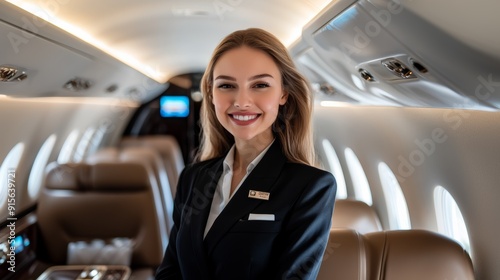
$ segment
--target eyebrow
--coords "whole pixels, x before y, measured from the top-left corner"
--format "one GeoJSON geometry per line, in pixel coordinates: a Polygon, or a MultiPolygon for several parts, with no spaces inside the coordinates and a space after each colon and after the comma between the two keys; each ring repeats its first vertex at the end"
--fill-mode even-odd
{"type": "MultiPolygon", "coordinates": [[[[248,79],[249,81],[258,79],[268,77],[275,79],[274,78],[272,75],[266,73],[264,74],[260,74],[253,76],[248,79]]],[[[236,81],[236,78],[230,76],[224,75],[219,75],[213,80],[223,79],[232,81],[236,81]]]]}

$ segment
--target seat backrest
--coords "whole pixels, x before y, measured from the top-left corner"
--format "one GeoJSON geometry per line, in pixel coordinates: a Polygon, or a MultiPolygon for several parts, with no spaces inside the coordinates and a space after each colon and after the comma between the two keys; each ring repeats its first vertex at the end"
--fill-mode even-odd
{"type": "Polygon", "coordinates": [[[400,279],[413,280],[419,280],[423,279],[432,280],[452,279],[455,280],[467,280],[474,279],[474,272],[471,260],[467,252],[456,242],[442,235],[433,232],[422,230],[402,230],[396,231],[377,232],[366,234],[365,237],[369,245],[370,273],[369,279],[400,280],[400,279]]]}
{"type": "Polygon", "coordinates": [[[363,234],[382,230],[381,222],[374,209],[364,202],[350,199],[343,199],[339,200],[336,200],[332,219],[332,228],[348,228],[353,229],[363,234]]]}
{"type": "Polygon", "coordinates": [[[119,155],[119,160],[122,162],[140,162],[146,166],[150,166],[154,173],[158,186],[161,203],[163,207],[163,213],[168,237],[173,226],[173,206],[174,202],[168,175],[167,174],[165,166],[159,155],[151,148],[147,147],[123,147],[119,155]]]}
{"type": "Polygon", "coordinates": [[[159,215],[164,217],[165,228],[167,232],[166,239],[173,225],[173,220],[172,216],[173,212],[173,197],[171,191],[170,185],[163,161],[155,150],[146,146],[131,146],[121,148],[111,147],[100,149],[93,154],[88,156],[85,160],[88,163],[119,162],[132,162],[139,163],[145,166],[148,170],[154,174],[154,182],[158,187],[158,193],[156,197],[159,201],[158,206],[158,210],[162,212],[159,215]]]}
{"type": "Polygon", "coordinates": [[[168,135],[152,135],[148,136],[132,137],[133,136],[124,137],[121,142],[121,147],[142,146],[150,147],[157,151],[162,159],[168,175],[172,195],[175,196],[177,184],[179,176],[185,165],[180,147],[175,137],[168,135]]]}
{"type": "Polygon", "coordinates": [[[52,264],[66,264],[68,244],[72,242],[100,239],[106,240],[118,237],[123,237],[132,239],[134,243],[131,265],[142,267],[157,267],[161,262],[163,254],[162,227],[156,211],[154,192],[151,183],[154,179],[142,164],[122,162],[88,164],[84,163],[72,164],[62,164],[52,163],[47,167],[44,187],[41,192],[37,209],[38,224],[40,228],[43,242],[47,249],[47,256],[52,264]]]}
{"type": "Polygon", "coordinates": [[[320,280],[343,280],[347,279],[356,280],[366,280],[366,267],[367,263],[366,258],[365,244],[364,237],[354,230],[348,229],[331,229],[328,243],[323,258],[321,267],[317,279],[320,280]]]}

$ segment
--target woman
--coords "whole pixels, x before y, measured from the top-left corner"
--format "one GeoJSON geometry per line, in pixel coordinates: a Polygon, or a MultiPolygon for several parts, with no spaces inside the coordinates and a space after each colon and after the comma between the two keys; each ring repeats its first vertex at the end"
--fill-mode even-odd
{"type": "Polygon", "coordinates": [[[204,100],[202,106],[202,125],[204,134],[199,154],[199,162],[185,168],[180,177],[174,208],[174,224],[164,259],[156,274],[157,279],[316,279],[328,236],[336,191],[335,180],[331,174],[313,167],[314,155],[310,123],[311,119],[311,104],[309,88],[305,80],[297,71],[284,46],[271,34],[260,29],[246,29],[229,34],[216,48],[201,83],[204,100]]]}

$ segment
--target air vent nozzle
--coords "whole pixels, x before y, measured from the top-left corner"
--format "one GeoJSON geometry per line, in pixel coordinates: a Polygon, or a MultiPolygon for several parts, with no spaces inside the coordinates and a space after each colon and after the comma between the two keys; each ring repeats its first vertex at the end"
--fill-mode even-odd
{"type": "Polygon", "coordinates": [[[359,69],[360,77],[361,75],[362,79],[368,82],[374,82],[375,80],[374,76],[371,73],[364,69],[359,69]]]}
{"type": "Polygon", "coordinates": [[[334,96],[333,95],[337,94],[337,90],[331,85],[327,83],[323,83],[321,84],[320,85],[320,90],[325,94],[330,95],[334,96]]]}
{"type": "Polygon", "coordinates": [[[397,59],[393,58],[391,58],[382,61],[382,65],[383,65],[393,74],[403,79],[405,79],[416,78],[416,76],[411,69],[407,67],[407,66],[397,59]]]}
{"type": "Polygon", "coordinates": [[[28,77],[25,71],[20,69],[15,68],[11,66],[0,66],[0,82],[18,82],[23,80],[27,78],[28,77]]]}
{"type": "Polygon", "coordinates": [[[75,91],[81,91],[89,89],[92,85],[92,83],[88,80],[80,78],[75,78],[65,83],[63,87],[64,88],[68,90],[75,91]]]}

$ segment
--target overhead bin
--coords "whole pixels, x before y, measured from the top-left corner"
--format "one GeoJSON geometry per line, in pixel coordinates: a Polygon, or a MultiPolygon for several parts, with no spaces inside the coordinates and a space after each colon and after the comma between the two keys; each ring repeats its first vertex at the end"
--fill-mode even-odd
{"type": "Polygon", "coordinates": [[[136,102],[145,102],[155,97],[165,89],[167,85],[158,83],[150,78],[93,46],[37,17],[19,9],[6,2],[0,2],[0,35],[2,39],[0,43],[0,95],[6,95],[12,97],[103,97],[123,98],[136,102]],[[17,74],[9,75],[17,71],[17,74]]]}
{"type": "MultiPolygon", "coordinates": [[[[500,50],[492,51],[486,47],[478,48],[466,38],[458,38],[453,32],[447,31],[421,9],[416,0],[364,0],[358,1],[342,0],[333,2],[303,29],[303,40],[310,46],[309,50],[302,51],[296,58],[299,62],[312,63],[309,68],[323,68],[322,74],[325,79],[341,85],[340,92],[345,95],[361,103],[377,105],[394,105],[432,107],[454,107],[471,109],[492,110],[500,108],[500,50]]],[[[449,5],[449,17],[454,17],[455,2],[447,1],[449,5]]],[[[500,6],[492,1],[491,6],[500,6]]],[[[302,43],[301,49],[305,49],[302,43]]]]}

